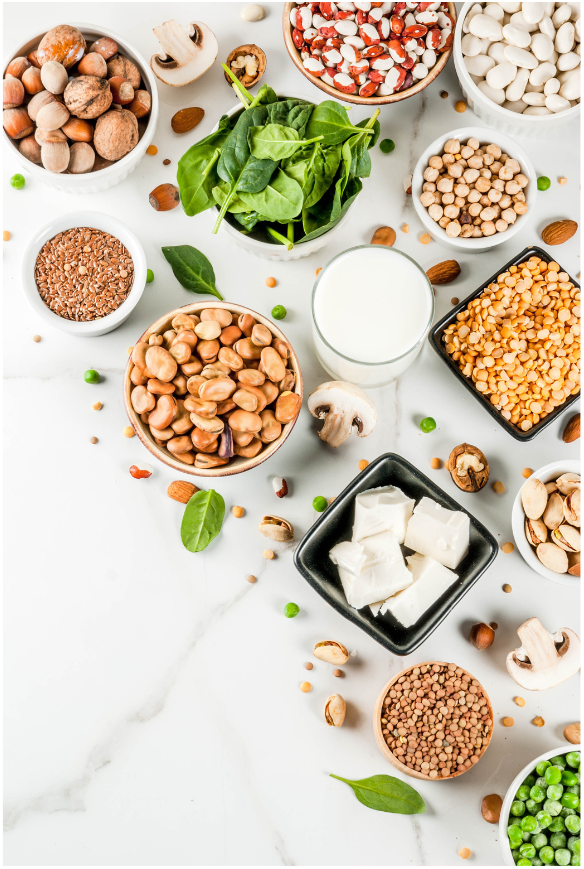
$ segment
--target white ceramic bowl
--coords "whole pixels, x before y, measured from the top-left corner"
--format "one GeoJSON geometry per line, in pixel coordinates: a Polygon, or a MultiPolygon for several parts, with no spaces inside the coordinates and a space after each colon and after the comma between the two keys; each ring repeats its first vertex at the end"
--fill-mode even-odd
{"type": "Polygon", "coordinates": [[[504,862],[508,866],[515,866],[510,847],[507,833],[507,829],[511,804],[519,787],[524,780],[541,761],[548,760],[553,757],[565,754],[571,751],[581,751],[581,745],[573,745],[569,743],[565,743],[560,746],[548,751],[536,758],[521,771],[513,781],[506,793],[502,806],[499,824],[499,839],[501,846],[504,862]]]}
{"type": "MultiPolygon", "coordinates": [[[[308,242],[295,244],[289,252],[285,245],[267,243],[243,234],[234,227],[225,219],[221,222],[221,231],[225,232],[233,243],[243,250],[256,256],[274,262],[284,262],[297,260],[308,256],[320,250],[337,235],[349,220],[350,208],[344,216],[331,230],[308,242]]],[[[313,102],[311,98],[303,93],[286,91],[285,98],[295,98],[313,102]]],[[[242,110],[242,104],[240,102],[227,112],[227,116],[231,117],[242,110]]],[[[207,211],[212,218],[212,226],[217,218],[218,210],[215,206],[207,211]]],[[[218,122],[213,129],[213,133],[218,127],[218,122]]]]}
{"type": "MultiPolygon", "coordinates": [[[[569,574],[559,574],[548,569],[538,559],[534,548],[529,544],[525,532],[525,515],[521,502],[521,491],[525,483],[523,483],[517,494],[513,505],[511,518],[513,535],[518,549],[523,558],[532,569],[545,578],[557,583],[578,588],[580,587],[580,578],[569,574]]],[[[580,461],[576,459],[555,462],[547,465],[535,471],[532,476],[537,478],[546,483],[556,479],[563,473],[575,473],[580,474],[580,461]]]]}
{"type": "Polygon", "coordinates": [[[535,172],[532,162],[524,150],[515,141],[505,134],[493,129],[478,127],[461,127],[442,135],[428,146],[419,159],[415,167],[412,180],[412,193],[414,208],[425,228],[434,240],[446,247],[459,252],[480,253],[491,249],[509,240],[520,230],[524,228],[534,212],[537,189],[535,172]],[[477,138],[481,144],[496,144],[512,158],[517,159],[521,166],[521,171],[530,180],[524,190],[528,207],[526,214],[518,216],[517,220],[504,232],[497,232],[493,236],[480,238],[450,238],[442,227],[428,215],[428,210],[419,202],[424,182],[423,174],[428,165],[429,158],[434,155],[440,155],[447,140],[451,139],[459,139],[462,144],[472,137],[477,138]]]}
{"type": "Polygon", "coordinates": [[[518,113],[503,108],[487,98],[473,81],[464,64],[461,43],[463,34],[462,26],[468,12],[475,3],[465,2],[460,11],[455,31],[453,56],[456,71],[463,93],[468,104],[479,118],[498,130],[515,136],[548,137],[555,135],[561,126],[580,117],[580,105],[574,106],[566,111],[544,116],[531,116],[518,113]]]}
{"type": "Polygon", "coordinates": [[[107,214],[91,211],[77,211],[55,218],[32,234],[23,254],[21,270],[21,278],[25,297],[37,315],[49,325],[60,329],[72,335],[83,337],[96,337],[114,330],[128,318],[140,300],[146,281],[147,269],[145,253],[136,236],[118,219],[107,214]],[[132,258],[134,266],[134,281],[128,297],[113,313],[96,320],[85,322],[79,322],[62,318],[47,307],[38,292],[34,276],[35,263],[39,252],[46,242],[60,232],[76,227],[84,226],[99,229],[116,237],[124,244],[132,258]]]}
{"type": "MultiPolygon", "coordinates": [[[[31,177],[68,193],[86,194],[104,191],[118,184],[134,171],[142,159],[154,136],[159,112],[159,106],[156,80],[147,62],[127,41],[114,32],[102,27],[75,22],[68,22],[73,26],[79,29],[86,39],[88,46],[102,36],[110,37],[119,45],[120,53],[135,63],[140,71],[144,85],[151,95],[152,101],[151,112],[145,118],[138,121],[140,139],[135,148],[123,158],[106,168],[79,175],[51,172],[25,158],[18,149],[18,141],[11,140],[3,131],[3,136],[12,156],[16,158],[31,177]]],[[[3,70],[14,57],[26,56],[38,45],[45,33],[41,32],[16,48],[6,56],[3,70]]]]}

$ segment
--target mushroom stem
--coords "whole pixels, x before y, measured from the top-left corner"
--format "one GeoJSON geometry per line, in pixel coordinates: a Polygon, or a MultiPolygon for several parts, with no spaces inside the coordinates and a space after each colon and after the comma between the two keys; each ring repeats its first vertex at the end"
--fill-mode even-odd
{"type": "Polygon", "coordinates": [[[531,618],[524,622],[517,630],[523,649],[533,668],[537,670],[554,664],[556,660],[557,654],[554,642],[552,636],[537,618],[531,618]]]}
{"type": "Polygon", "coordinates": [[[351,432],[353,422],[342,409],[335,410],[330,408],[326,416],[324,425],[319,432],[319,437],[323,440],[327,442],[333,447],[337,447],[341,445],[351,432]]]}

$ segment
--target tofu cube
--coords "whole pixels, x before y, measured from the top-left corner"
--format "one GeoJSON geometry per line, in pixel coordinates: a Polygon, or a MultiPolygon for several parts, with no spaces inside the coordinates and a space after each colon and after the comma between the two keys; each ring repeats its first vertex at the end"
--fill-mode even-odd
{"type": "Polygon", "coordinates": [[[456,568],[468,552],[470,527],[469,516],[461,511],[448,510],[430,498],[424,496],[415,508],[408,524],[404,544],[415,552],[430,556],[447,568],[456,568]]]}

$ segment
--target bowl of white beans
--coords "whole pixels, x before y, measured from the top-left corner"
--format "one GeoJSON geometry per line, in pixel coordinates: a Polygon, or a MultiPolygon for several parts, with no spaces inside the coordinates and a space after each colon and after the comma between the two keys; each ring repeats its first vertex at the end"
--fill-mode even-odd
{"type": "Polygon", "coordinates": [[[454,39],[454,63],[465,97],[477,116],[499,130],[518,136],[552,136],[559,126],[578,119],[580,112],[580,3],[528,2],[468,3],[464,4],[460,13],[454,39]]]}

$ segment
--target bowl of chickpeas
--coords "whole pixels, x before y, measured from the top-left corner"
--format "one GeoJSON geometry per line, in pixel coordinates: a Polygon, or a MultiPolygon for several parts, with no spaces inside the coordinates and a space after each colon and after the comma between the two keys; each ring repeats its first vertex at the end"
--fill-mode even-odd
{"type": "Polygon", "coordinates": [[[493,129],[465,127],[448,132],[432,142],[419,158],[412,177],[412,194],[415,210],[425,228],[435,241],[457,252],[481,253],[508,240],[525,226],[533,213],[537,192],[535,170],[526,152],[510,137],[493,129]]]}
{"type": "Polygon", "coordinates": [[[162,316],[146,330],[131,350],[124,379],[124,402],[131,424],[139,438],[152,455],[176,471],[197,476],[213,477],[237,474],[257,466],[275,453],[291,433],[301,408],[303,391],[302,376],[296,354],[280,329],[264,316],[240,305],[223,302],[199,302],[176,309],[162,316]]]}

